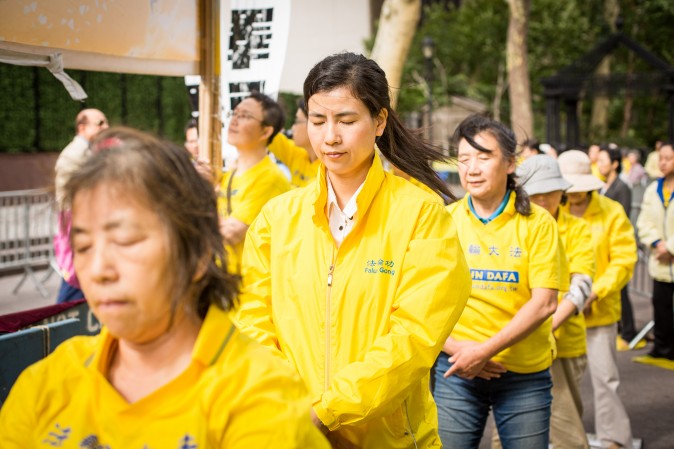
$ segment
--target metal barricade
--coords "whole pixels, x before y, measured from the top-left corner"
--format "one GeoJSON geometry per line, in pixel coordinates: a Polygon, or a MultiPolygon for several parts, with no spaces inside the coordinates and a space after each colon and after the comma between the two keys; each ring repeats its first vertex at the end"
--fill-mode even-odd
{"type": "Polygon", "coordinates": [[[629,284],[629,290],[631,294],[650,299],[652,295],[653,283],[648,270],[649,250],[644,246],[638,243],[637,247],[638,259],[635,265],[632,278],[629,284]]]}
{"type": "Polygon", "coordinates": [[[26,279],[30,278],[42,296],[47,297],[48,293],[43,283],[50,277],[53,272],[58,270],[55,260],[52,240],[56,229],[56,217],[53,196],[46,188],[20,191],[0,192],[0,272],[10,270],[23,269],[23,276],[12,292],[16,293],[26,279]],[[48,271],[42,279],[38,279],[33,268],[48,265],[48,271]]]}

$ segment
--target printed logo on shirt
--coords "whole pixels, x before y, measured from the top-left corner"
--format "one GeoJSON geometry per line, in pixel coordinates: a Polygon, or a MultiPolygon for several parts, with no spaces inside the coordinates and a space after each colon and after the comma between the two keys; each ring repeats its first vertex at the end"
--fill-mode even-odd
{"type": "Polygon", "coordinates": [[[69,436],[71,431],[70,427],[61,427],[57,422],[55,425],[55,431],[49,432],[48,437],[43,440],[43,443],[55,447],[61,447],[65,441],[69,436]]]}
{"type": "Polygon", "coordinates": [[[370,259],[366,262],[364,272],[371,274],[377,274],[377,273],[389,275],[394,276],[396,271],[395,269],[396,263],[392,260],[385,260],[380,258],[378,259],[370,259]]]}
{"type": "MultiPolygon", "coordinates": [[[[509,247],[508,255],[513,258],[521,258],[523,254],[522,250],[518,245],[509,247]]],[[[481,249],[479,245],[473,244],[468,245],[468,254],[473,255],[481,255],[481,249]]],[[[489,256],[501,256],[501,251],[499,247],[495,245],[492,245],[487,248],[489,256]]]]}
{"type": "Polygon", "coordinates": [[[81,442],[79,447],[82,449],[110,449],[110,445],[104,445],[100,444],[97,436],[95,435],[88,436],[81,442]]]}
{"type": "Polygon", "coordinates": [[[514,271],[498,270],[490,270],[470,269],[471,275],[472,280],[477,281],[497,282],[514,283],[519,283],[519,272],[514,271]]]}
{"type": "Polygon", "coordinates": [[[510,247],[509,253],[510,257],[517,258],[521,258],[522,256],[522,251],[520,247],[516,246],[514,247],[510,247]]]}
{"type": "Polygon", "coordinates": [[[178,446],[178,449],[197,449],[198,447],[194,438],[188,434],[186,434],[180,441],[180,446],[178,446]]]}

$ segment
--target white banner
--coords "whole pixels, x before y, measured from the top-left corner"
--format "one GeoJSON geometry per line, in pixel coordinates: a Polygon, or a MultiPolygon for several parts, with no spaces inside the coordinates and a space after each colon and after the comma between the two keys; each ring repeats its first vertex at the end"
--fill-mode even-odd
{"type": "MultiPolygon", "coordinates": [[[[290,19],[290,0],[232,0],[231,8],[221,8],[221,63],[222,67],[221,90],[221,101],[223,117],[253,91],[261,92],[275,99],[278,97],[280,83],[286,52],[290,19]]],[[[223,160],[227,161],[236,157],[236,150],[226,143],[227,129],[228,124],[225,120],[225,128],[223,132],[223,160]]]]}

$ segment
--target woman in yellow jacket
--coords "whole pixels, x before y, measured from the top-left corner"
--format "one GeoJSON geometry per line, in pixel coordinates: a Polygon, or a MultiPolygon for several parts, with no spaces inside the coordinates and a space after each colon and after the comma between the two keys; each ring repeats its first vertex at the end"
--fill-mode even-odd
{"type": "Polygon", "coordinates": [[[329,448],[328,443],[311,422],[308,394],[301,380],[292,369],[238,331],[226,315],[237,293],[238,279],[222,269],[225,249],[219,232],[215,193],[211,185],[196,172],[186,150],[137,131],[117,128],[103,132],[98,139],[112,142],[110,148],[91,157],[65,186],[65,206],[72,209],[72,240],[75,268],[90,307],[104,326],[98,337],[75,337],[61,344],[52,355],[23,371],[0,411],[0,438],[2,449],[49,448],[242,448],[329,448]]]}
{"type": "Polygon", "coordinates": [[[649,263],[649,273],[653,279],[653,295],[652,299],[654,319],[654,345],[648,356],[674,360],[674,312],[673,307],[674,281],[674,207],[671,203],[674,195],[674,147],[669,143],[665,143],[660,146],[659,153],[659,169],[662,173],[663,177],[649,185],[644,194],[641,210],[637,222],[638,235],[641,242],[651,248],[649,263]]]}
{"type": "Polygon", "coordinates": [[[596,273],[593,281],[592,292],[584,308],[587,333],[587,344],[588,366],[592,382],[595,408],[595,424],[597,437],[606,446],[612,445],[629,449],[633,448],[630,421],[617,391],[619,384],[616,349],[617,325],[621,315],[621,305],[620,290],[630,281],[637,258],[634,230],[623,208],[619,203],[597,193],[604,183],[592,175],[591,163],[587,154],[577,150],[563,152],[558,159],[563,176],[573,185],[567,192],[568,202],[561,209],[586,220],[592,233],[592,243],[596,258],[596,273]]]}
{"type": "Polygon", "coordinates": [[[270,202],[249,230],[244,251],[243,293],[238,319],[242,331],[271,348],[273,352],[295,367],[308,386],[313,400],[312,412],[316,425],[323,430],[335,447],[382,448],[439,448],[436,408],[429,390],[429,371],[443,343],[462,311],[470,289],[470,278],[454,225],[439,198],[415,187],[403,179],[385,172],[374,141],[389,160],[440,193],[452,196],[446,186],[430,168],[430,162],[444,156],[405,128],[390,107],[389,88],[383,71],[373,60],[348,52],[325,58],[310,71],[303,88],[309,114],[309,138],[322,164],[317,181],[306,188],[292,191],[270,202]]]}
{"type": "Polygon", "coordinates": [[[502,444],[507,448],[548,447],[552,382],[549,370],[552,360],[551,316],[556,310],[560,278],[559,235],[553,217],[540,207],[530,204],[527,196],[515,179],[516,139],[512,131],[500,123],[478,114],[465,119],[456,130],[453,139],[458,148],[458,167],[462,185],[468,193],[461,201],[448,206],[457,227],[471,273],[472,291],[464,312],[438,358],[435,370],[434,395],[438,405],[440,435],[444,446],[459,449],[478,448],[489,413],[492,409],[502,444]]]}

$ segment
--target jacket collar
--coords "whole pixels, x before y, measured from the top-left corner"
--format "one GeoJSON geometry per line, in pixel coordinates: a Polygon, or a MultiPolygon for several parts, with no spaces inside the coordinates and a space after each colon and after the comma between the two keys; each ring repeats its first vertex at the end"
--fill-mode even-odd
{"type": "MultiPolygon", "coordinates": [[[[191,358],[205,367],[215,363],[225,350],[232,337],[236,332],[236,328],[229,318],[226,312],[214,305],[210,305],[206,316],[203,322],[193,349],[191,358]]],[[[117,344],[115,339],[103,325],[95,352],[83,362],[86,367],[91,367],[105,375],[111,353],[117,344]]]]}
{"type": "Polygon", "coordinates": [[[559,231],[560,234],[566,231],[567,227],[568,227],[569,217],[570,213],[561,207],[560,208],[559,206],[558,211],[557,223],[559,231]]]}
{"type": "Polygon", "coordinates": [[[600,203],[598,199],[599,193],[596,191],[592,193],[590,202],[583,216],[583,217],[587,217],[602,213],[601,212],[602,210],[600,203]]]}
{"type": "MultiPolygon", "coordinates": [[[[356,199],[357,209],[360,217],[364,216],[369,208],[376,194],[379,190],[384,180],[386,175],[379,155],[375,152],[372,164],[369,170],[361,190],[356,199]]],[[[327,227],[328,223],[326,213],[326,207],[328,199],[327,176],[325,166],[321,164],[315,186],[314,213],[314,223],[323,225],[327,227]]]]}

